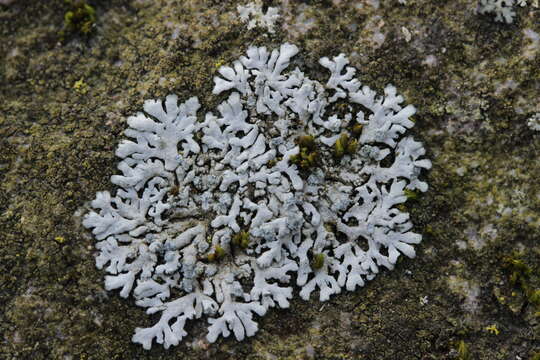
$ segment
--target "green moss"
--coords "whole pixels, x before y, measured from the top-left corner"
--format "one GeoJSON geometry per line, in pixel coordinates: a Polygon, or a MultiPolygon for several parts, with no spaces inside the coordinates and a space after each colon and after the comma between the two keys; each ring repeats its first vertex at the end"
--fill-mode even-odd
{"type": "Polygon", "coordinates": [[[62,244],[66,242],[66,239],[65,238],[61,236],[58,236],[53,239],[57,242],[57,243],[62,244]]]}
{"type": "Polygon", "coordinates": [[[88,92],[88,86],[84,81],[82,78],[80,79],[74,83],[73,88],[75,91],[79,93],[84,95],[85,94],[88,92]]]}
{"type": "Polygon", "coordinates": [[[324,265],[325,259],[325,255],[322,253],[318,253],[313,256],[313,259],[311,263],[311,267],[316,270],[321,269],[324,265]]]}
{"type": "Polygon", "coordinates": [[[515,256],[505,257],[503,261],[504,261],[503,265],[510,273],[510,281],[513,286],[519,285],[520,286],[527,283],[531,274],[532,274],[532,270],[523,260],[518,258],[519,254],[513,255],[515,256]]]}
{"type": "Polygon", "coordinates": [[[354,124],[351,129],[351,133],[353,137],[358,138],[359,138],[362,132],[363,126],[363,125],[358,123],[354,123],[354,124]]]}
{"type": "Polygon", "coordinates": [[[405,188],[404,193],[408,200],[417,200],[418,198],[421,193],[418,191],[406,189],[405,188]]]}
{"type": "Polygon", "coordinates": [[[215,252],[217,258],[219,259],[224,257],[226,253],[224,249],[221,246],[217,245],[215,247],[214,253],[215,252]]]}
{"type": "Polygon", "coordinates": [[[500,330],[498,328],[496,324],[493,324],[486,327],[485,326],[485,330],[489,333],[494,335],[498,335],[500,334],[500,330]]]}
{"type": "Polygon", "coordinates": [[[296,141],[299,147],[299,153],[291,156],[290,158],[290,162],[297,165],[302,172],[306,172],[310,171],[313,167],[317,165],[319,156],[316,143],[314,137],[310,135],[304,135],[297,138],[296,141]]]}
{"type": "Polygon", "coordinates": [[[77,35],[88,36],[93,30],[96,19],[96,10],[84,0],[65,0],[66,4],[68,4],[69,8],[64,15],[64,22],[62,31],[60,33],[60,37],[63,42],[69,35],[77,35]]]}
{"type": "Polygon", "coordinates": [[[269,168],[273,168],[277,163],[277,160],[275,159],[271,159],[273,160],[269,160],[267,163],[267,167],[269,168]]]}
{"type": "Polygon", "coordinates": [[[458,359],[461,360],[470,360],[471,358],[471,354],[470,356],[468,345],[462,340],[461,340],[457,343],[457,347],[458,359]]]}
{"type": "Polygon", "coordinates": [[[226,253],[224,249],[219,245],[215,245],[214,248],[213,252],[207,255],[207,261],[211,262],[215,262],[219,261],[225,257],[226,253]]]}
{"type": "Polygon", "coordinates": [[[232,244],[235,246],[245,249],[249,246],[249,242],[250,238],[249,237],[249,233],[246,231],[242,231],[233,235],[232,240],[232,244]]]}
{"type": "Polygon", "coordinates": [[[334,155],[337,159],[341,159],[346,153],[351,155],[355,153],[358,147],[358,140],[350,137],[347,133],[342,133],[334,145],[334,155]]]}
{"type": "Polygon", "coordinates": [[[535,289],[537,290],[532,290],[528,295],[528,299],[530,303],[536,305],[536,306],[540,306],[540,289],[535,289]]]}
{"type": "Polygon", "coordinates": [[[534,305],[536,312],[540,314],[540,289],[535,286],[538,282],[538,273],[533,272],[533,269],[522,260],[519,253],[514,253],[512,256],[508,256],[503,259],[503,267],[509,274],[510,285],[522,291],[529,304],[534,305]]]}

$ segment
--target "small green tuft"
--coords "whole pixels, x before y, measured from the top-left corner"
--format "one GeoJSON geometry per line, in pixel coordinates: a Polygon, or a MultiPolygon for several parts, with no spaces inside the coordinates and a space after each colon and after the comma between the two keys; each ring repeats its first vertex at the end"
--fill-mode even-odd
{"type": "Polygon", "coordinates": [[[539,306],[540,304],[540,289],[535,289],[537,290],[533,290],[528,294],[528,298],[529,302],[535,305],[539,306]]]}
{"type": "Polygon", "coordinates": [[[503,267],[511,273],[509,279],[511,286],[520,288],[523,292],[529,302],[537,306],[540,306],[540,289],[536,289],[531,283],[532,268],[522,260],[517,257],[512,257],[508,256],[503,259],[503,267]]]}
{"type": "Polygon", "coordinates": [[[96,14],[95,9],[84,0],[67,0],[65,1],[69,6],[69,10],[64,15],[64,23],[63,28],[59,34],[62,41],[70,34],[77,34],[85,36],[89,35],[93,30],[96,19],[96,14]]]}
{"type": "Polygon", "coordinates": [[[271,159],[273,160],[269,160],[267,163],[268,168],[273,168],[277,163],[276,159],[271,159]]]}
{"type": "Polygon", "coordinates": [[[497,328],[496,324],[492,324],[492,325],[486,327],[485,330],[492,334],[497,335],[501,334],[500,333],[500,330],[497,328]]]}
{"type": "Polygon", "coordinates": [[[308,171],[312,168],[317,165],[318,158],[318,154],[314,137],[310,135],[303,135],[296,139],[296,143],[299,145],[300,149],[299,154],[293,155],[289,158],[290,162],[297,165],[301,171],[308,171]]]}
{"type": "Polygon", "coordinates": [[[510,281],[513,286],[520,282],[524,279],[528,279],[532,272],[532,269],[522,260],[515,257],[505,257],[503,261],[504,261],[504,267],[511,271],[510,281]]]}
{"type": "Polygon", "coordinates": [[[470,358],[470,354],[468,349],[468,345],[462,340],[461,340],[457,343],[457,347],[458,359],[461,360],[469,360],[470,358]]]}
{"type": "Polygon", "coordinates": [[[207,261],[209,262],[213,262],[221,260],[226,254],[225,250],[219,245],[216,245],[214,248],[214,252],[211,253],[207,255],[207,261]]]}
{"type": "Polygon", "coordinates": [[[414,200],[418,199],[418,198],[420,194],[419,192],[412,190],[406,189],[405,188],[404,193],[408,200],[414,200]]]}
{"type": "Polygon", "coordinates": [[[358,140],[350,137],[347,133],[343,133],[336,142],[334,146],[334,155],[337,159],[341,159],[345,154],[353,155],[357,150],[358,146],[358,140]]]}
{"type": "Polygon", "coordinates": [[[315,150],[315,141],[313,136],[311,135],[302,135],[304,136],[300,136],[297,140],[298,145],[302,148],[302,147],[307,149],[310,150],[315,150]]]}
{"type": "Polygon", "coordinates": [[[334,153],[335,157],[339,159],[340,158],[344,156],[347,143],[349,138],[347,134],[345,133],[339,137],[334,146],[334,153]]]}
{"type": "Polygon", "coordinates": [[[519,253],[513,253],[512,256],[506,256],[503,260],[503,268],[509,272],[509,282],[511,286],[520,290],[523,294],[525,299],[528,304],[532,305],[535,316],[540,318],[540,288],[538,288],[538,276],[536,272],[520,258],[521,254],[519,253]]]}
{"type": "Polygon", "coordinates": [[[360,137],[361,133],[362,133],[363,125],[357,123],[355,124],[354,124],[351,130],[352,135],[356,138],[360,137]]]}
{"type": "Polygon", "coordinates": [[[246,231],[242,231],[240,232],[235,234],[232,239],[232,244],[239,247],[243,249],[246,249],[249,245],[249,233],[246,231]]]}
{"type": "Polygon", "coordinates": [[[538,289],[537,284],[538,278],[533,273],[533,269],[521,259],[519,258],[520,254],[515,254],[512,256],[508,256],[503,259],[503,268],[510,272],[509,281],[511,286],[520,289],[523,293],[528,303],[534,306],[537,316],[540,316],[540,289],[538,289]]]}
{"type": "Polygon", "coordinates": [[[66,239],[65,238],[61,236],[58,236],[53,239],[57,242],[57,243],[62,244],[66,242],[66,239]]]}
{"type": "Polygon", "coordinates": [[[324,264],[325,256],[323,253],[319,253],[314,256],[311,264],[312,268],[317,270],[322,268],[324,264]]]}
{"type": "Polygon", "coordinates": [[[82,78],[80,79],[74,83],[73,88],[75,91],[81,94],[85,95],[88,91],[88,86],[84,81],[82,78]]]}
{"type": "Polygon", "coordinates": [[[226,253],[225,254],[225,250],[219,245],[216,245],[214,249],[214,253],[215,253],[218,259],[220,259],[224,257],[226,253]]]}
{"type": "Polygon", "coordinates": [[[332,233],[332,234],[336,234],[337,232],[337,228],[336,224],[331,222],[326,222],[328,223],[324,223],[324,227],[326,231],[332,233]]]}
{"type": "Polygon", "coordinates": [[[355,139],[351,139],[348,144],[346,149],[348,154],[354,154],[356,151],[358,147],[358,141],[355,139]]]}

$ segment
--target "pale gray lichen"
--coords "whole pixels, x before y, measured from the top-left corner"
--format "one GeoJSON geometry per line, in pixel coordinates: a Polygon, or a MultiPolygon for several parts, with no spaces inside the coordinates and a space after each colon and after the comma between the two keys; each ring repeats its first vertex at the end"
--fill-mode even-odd
{"type": "Polygon", "coordinates": [[[409,118],[416,112],[413,106],[402,106],[403,99],[390,84],[381,96],[358,80],[344,55],[320,59],[320,63],[331,75],[325,84],[311,79],[298,69],[287,71],[298,50],[294,45],[285,44],[270,52],[264,47],[250,47],[246,54],[229,66],[220,67],[213,94],[228,93],[228,98],[202,120],[197,117],[200,102],[194,97],[178,105],[178,98],[172,94],[163,101],[149,100],[144,103],[144,111],[128,119],[127,139],[119,144],[117,151],[121,175],[114,175],[110,180],[119,187],[114,196],[107,191],[99,192],[83,222],[98,239],[96,265],[107,272],[104,285],[107,290],[119,289],[122,297],[132,296],[138,306],[145,307],[148,314],[160,313],[160,319],[153,327],[136,329],[132,340],[149,350],[154,340],[166,348],[178,344],[186,335],[186,320],[208,317],[208,342],[234,334],[238,340],[254,335],[258,328],[254,315],[263,316],[270,307],[288,308],[295,282],[301,298],[307,301],[316,290],[321,302],[344,289],[352,291],[374,277],[382,268],[393,269],[400,254],[415,257],[413,245],[421,242],[421,235],[413,232],[409,215],[399,205],[406,201],[405,189],[427,191],[428,185],[419,178],[422,170],[432,167],[421,144],[404,133],[415,125],[409,118]],[[299,139],[307,135],[317,149],[317,162],[309,172],[301,172],[292,159],[301,152],[299,139]],[[344,134],[357,143],[341,157],[336,157],[334,149],[344,134]]]}
{"type": "Polygon", "coordinates": [[[263,13],[263,6],[260,0],[256,0],[245,5],[246,6],[238,5],[237,10],[241,20],[246,23],[248,30],[250,30],[256,27],[261,27],[266,28],[272,35],[275,31],[275,24],[279,19],[279,9],[276,7],[268,7],[266,13],[263,13]]]}
{"type": "Polygon", "coordinates": [[[537,113],[533,115],[527,120],[527,124],[530,129],[534,131],[540,131],[540,113],[537,113]]]}
{"type": "MultiPolygon", "coordinates": [[[[495,20],[501,22],[512,23],[516,14],[514,10],[514,6],[518,6],[523,7],[527,6],[527,0],[480,0],[478,8],[478,12],[482,14],[490,13],[495,15],[495,20]]],[[[532,5],[538,6],[537,1],[532,5]]]]}
{"type": "Polygon", "coordinates": [[[540,34],[539,34],[531,29],[527,28],[523,30],[524,38],[527,44],[523,49],[523,57],[529,60],[533,60],[540,48],[540,34]]]}

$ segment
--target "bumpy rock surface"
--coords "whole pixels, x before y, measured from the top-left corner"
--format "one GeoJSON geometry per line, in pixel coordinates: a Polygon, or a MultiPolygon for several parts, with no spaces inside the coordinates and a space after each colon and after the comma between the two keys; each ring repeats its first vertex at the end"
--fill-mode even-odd
{"type": "Polygon", "coordinates": [[[138,328],[132,340],[150,349],[154,340],[168,348],[179,343],[187,334],[185,321],[207,315],[209,324],[207,339],[213,343],[220,336],[226,337],[233,333],[238,341],[256,333],[258,326],[252,315],[262,316],[272,307],[287,308],[293,295],[291,276],[301,288],[300,295],[306,301],[315,290],[323,302],[344,288],[352,292],[374,278],[381,268],[393,269],[401,253],[413,258],[415,254],[413,246],[421,241],[421,235],[412,232],[408,214],[397,207],[407,200],[407,191],[426,191],[428,186],[419,177],[422,170],[431,168],[431,162],[424,158],[425,149],[411,137],[403,134],[415,124],[408,118],[416,112],[412,105],[401,107],[403,99],[390,84],[380,96],[354,77],[355,70],[343,54],[318,61],[330,72],[326,84],[311,80],[299,68],[286,72],[299,48],[286,42],[272,52],[264,47],[251,47],[232,67],[222,66],[216,78],[213,94],[231,93],[218,107],[219,116],[209,111],[202,122],[197,119],[198,97],[193,97],[179,105],[177,96],[169,94],[164,101],[150,99],[144,103],[144,112],[128,118],[127,140],[121,142],[116,151],[121,175],[113,175],[110,180],[119,187],[114,197],[109,191],[98,192],[91,204],[92,210],[84,216],[83,226],[90,228],[98,241],[96,263],[100,269],[106,265],[105,289],[119,289],[122,297],[134,296],[137,305],[148,308],[147,314],[161,313],[160,321],[151,328],[138,328]],[[170,295],[176,289],[181,295],[170,295]]]}
{"type": "Polygon", "coordinates": [[[528,127],[528,120],[540,111],[538,96],[540,89],[538,8],[514,6],[513,23],[497,22],[491,13],[479,14],[477,1],[365,1],[361,0],[267,1],[262,6],[279,8],[273,35],[263,26],[248,28],[237,12],[247,1],[87,1],[95,10],[95,22],[88,9],[58,0],[43,2],[13,1],[0,5],[0,244],[0,359],[115,359],[136,358],[239,359],[531,359],[540,351],[539,323],[535,314],[540,311],[538,296],[540,255],[539,132],[528,127]],[[185,326],[189,333],[177,346],[166,350],[156,345],[149,352],[130,341],[135,327],[151,328],[161,317],[149,318],[141,308],[104,288],[103,271],[95,268],[96,244],[91,232],[82,226],[86,203],[99,191],[112,190],[109,179],[118,173],[114,154],[128,125],[125,119],[141,110],[146,99],[162,99],[176,93],[181,102],[198,95],[201,113],[213,112],[229,95],[211,94],[219,68],[241,57],[250,45],[274,50],[284,43],[294,43],[301,51],[292,61],[291,70],[298,66],[309,78],[326,84],[328,72],[318,61],[345,53],[363,83],[381,95],[390,82],[417,111],[412,118],[416,126],[408,132],[422,142],[433,165],[426,178],[430,191],[408,193],[407,201],[398,205],[400,212],[409,213],[413,232],[423,235],[422,243],[415,245],[417,259],[400,258],[395,266],[401,271],[383,271],[357,291],[337,293],[324,303],[293,298],[287,309],[268,309],[264,317],[255,317],[260,331],[240,343],[230,337],[211,344],[206,340],[206,324],[202,321],[185,326]]]}

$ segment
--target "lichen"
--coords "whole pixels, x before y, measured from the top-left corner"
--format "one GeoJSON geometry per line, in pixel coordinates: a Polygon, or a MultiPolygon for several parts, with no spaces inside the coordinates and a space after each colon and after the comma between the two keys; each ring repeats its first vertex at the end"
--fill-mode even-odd
{"type": "Polygon", "coordinates": [[[241,21],[247,24],[248,31],[256,27],[261,27],[266,29],[271,34],[275,33],[275,23],[280,19],[279,10],[277,7],[267,7],[265,14],[263,11],[263,5],[260,0],[256,0],[249,3],[244,6],[238,4],[237,10],[241,21]]]}
{"type": "Polygon", "coordinates": [[[537,113],[533,115],[527,120],[527,124],[530,129],[534,131],[540,131],[540,113],[537,113]]]}
{"type": "Polygon", "coordinates": [[[254,335],[259,328],[253,315],[263,316],[271,307],[287,308],[293,295],[292,274],[300,289],[299,296],[307,301],[316,289],[322,302],[343,289],[353,291],[375,277],[384,268],[393,269],[400,255],[415,257],[413,245],[421,242],[421,235],[412,232],[408,213],[397,208],[406,200],[405,190],[427,191],[427,184],[419,178],[423,169],[431,167],[421,143],[403,134],[415,124],[408,119],[416,110],[410,105],[402,107],[403,98],[388,84],[382,97],[355,78],[355,72],[344,55],[321,59],[319,63],[331,73],[325,85],[306,76],[298,68],[285,72],[299,48],[287,43],[270,52],[264,47],[251,47],[232,67],[222,66],[214,80],[213,94],[228,92],[229,96],[217,107],[218,115],[208,111],[203,122],[198,120],[199,101],[195,96],[180,104],[176,96],[170,95],[163,101],[149,100],[144,103],[144,112],[128,118],[127,140],[121,142],[116,150],[122,175],[112,175],[111,182],[119,187],[114,197],[108,191],[98,192],[83,223],[98,239],[96,264],[107,271],[105,289],[119,289],[122,297],[134,296],[137,305],[147,308],[147,314],[162,313],[159,322],[151,328],[137,328],[133,340],[149,350],[154,340],[167,348],[178,344],[187,334],[184,328],[187,320],[208,316],[208,342],[234,334],[238,341],[254,335]],[[332,105],[339,102],[348,102],[342,117],[331,113],[332,105]],[[312,167],[317,160],[319,168],[303,178],[300,173],[312,167]],[[175,300],[170,300],[173,292],[179,292],[175,300]],[[359,138],[348,136],[347,128],[359,138]]]}
{"type": "MultiPolygon", "coordinates": [[[[523,7],[527,6],[527,0],[480,0],[478,10],[481,14],[490,13],[495,14],[495,20],[499,22],[505,22],[509,24],[513,22],[516,15],[514,8],[517,6],[523,7]]],[[[535,6],[538,7],[538,3],[535,3],[535,6]]]]}

